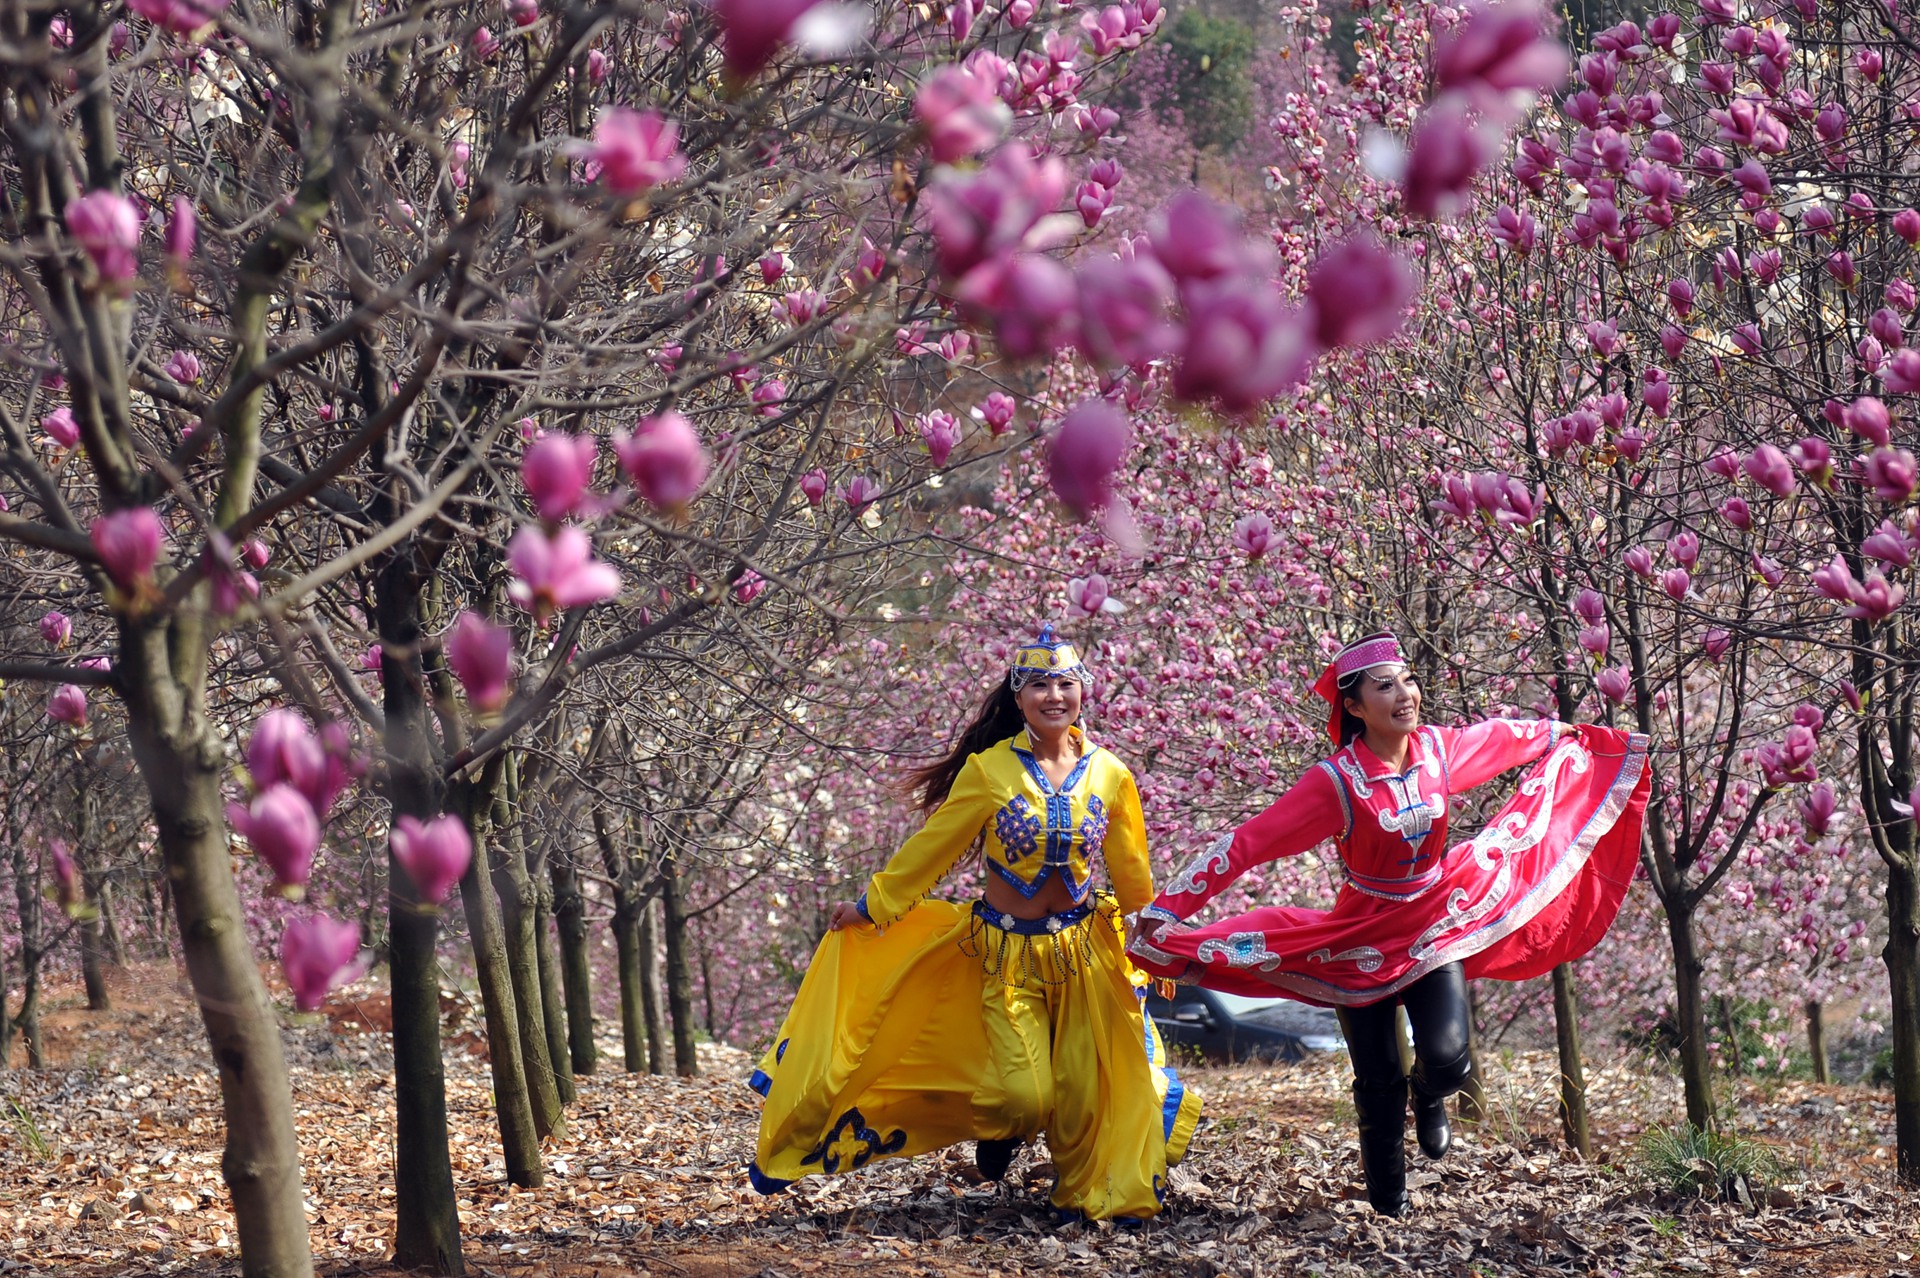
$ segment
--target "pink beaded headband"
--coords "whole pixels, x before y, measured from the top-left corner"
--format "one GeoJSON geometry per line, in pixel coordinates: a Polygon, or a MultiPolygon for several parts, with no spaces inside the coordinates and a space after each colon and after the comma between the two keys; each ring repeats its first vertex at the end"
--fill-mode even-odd
{"type": "Polygon", "coordinates": [[[1380,632],[1363,638],[1348,645],[1335,654],[1332,664],[1336,679],[1343,679],[1351,674],[1377,665],[1394,663],[1405,664],[1406,660],[1396,636],[1387,632],[1380,632]]]}

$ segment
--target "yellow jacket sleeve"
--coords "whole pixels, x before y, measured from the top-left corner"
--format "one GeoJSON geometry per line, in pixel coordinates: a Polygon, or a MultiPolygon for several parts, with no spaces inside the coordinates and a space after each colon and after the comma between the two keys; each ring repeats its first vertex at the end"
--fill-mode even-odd
{"type": "Polygon", "coordinates": [[[1127,771],[1117,793],[1102,851],[1118,904],[1123,913],[1132,914],[1153,901],[1155,892],[1147,845],[1142,806],[1134,779],[1127,771]]]}
{"type": "Polygon", "coordinates": [[[978,754],[965,763],[946,800],[933,812],[922,829],[903,844],[882,870],[871,877],[859,906],[871,921],[884,928],[903,916],[945,876],[971,844],[992,814],[992,795],[978,754]]]}

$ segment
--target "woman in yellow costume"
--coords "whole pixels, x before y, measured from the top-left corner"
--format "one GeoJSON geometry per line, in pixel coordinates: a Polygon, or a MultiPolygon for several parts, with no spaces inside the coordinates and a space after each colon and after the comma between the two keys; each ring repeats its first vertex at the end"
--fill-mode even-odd
{"type": "Polygon", "coordinates": [[[849,1171],[883,1158],[911,1156],[973,1138],[979,1169],[991,1180],[1003,1177],[1020,1145],[1044,1131],[1057,1175],[1051,1203],[1063,1216],[1142,1219],[1158,1212],[1166,1189],[1165,1168],[1181,1159],[1198,1118],[1200,1098],[1167,1068],[1164,1045],[1141,1007],[1146,982],[1125,957],[1123,919],[1155,899],[1139,796],[1129,769],[1077,726],[1088,672],[1073,649],[1048,628],[1016,652],[1008,678],[996,687],[948,757],[914,774],[929,820],[870,881],[857,902],[840,902],[775,1043],[750,1081],[766,1097],[751,1178],[756,1189],[773,1194],[808,1173],[849,1171]],[[979,842],[985,855],[984,898],[970,904],[923,898],[979,842]],[[1114,892],[1092,892],[1090,862],[1102,856],[1114,892]]]}

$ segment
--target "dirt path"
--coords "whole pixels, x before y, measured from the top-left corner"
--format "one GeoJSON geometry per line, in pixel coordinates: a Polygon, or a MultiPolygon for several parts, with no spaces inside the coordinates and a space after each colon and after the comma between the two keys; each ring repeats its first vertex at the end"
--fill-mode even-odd
{"type": "MultiPolygon", "coordinates": [[[[1084,1273],[1285,1275],[1727,1274],[1763,1278],[1920,1277],[1916,1200],[1891,1189],[1889,1098],[1864,1089],[1792,1083],[1740,1089],[1735,1125],[1772,1143],[1798,1168],[1754,1208],[1656,1198],[1624,1167],[1642,1130],[1678,1112],[1676,1084],[1659,1065],[1597,1068],[1590,1084],[1600,1153],[1585,1165],[1556,1148],[1551,1059],[1525,1054],[1487,1064],[1493,1121],[1461,1136],[1445,1164],[1414,1163],[1415,1217],[1386,1227],[1360,1201],[1341,1061],[1278,1068],[1192,1069],[1210,1114],[1187,1164],[1174,1172],[1170,1209],[1142,1231],[1048,1223],[1044,1150],[1026,1152],[1004,1187],[979,1185],[966,1150],[874,1167],[856,1176],[805,1181],[773,1199],[753,1194],[740,1171],[751,1149],[759,1099],[738,1082],[751,1062],[734,1049],[706,1046],[700,1079],[603,1074],[582,1080],[567,1141],[550,1145],[548,1186],[526,1193],[504,1185],[481,1058],[450,1048],[448,1082],[463,1231],[474,1272],[504,1275],[746,1277],[848,1272],[884,1265],[890,1274],[1000,1278],[1045,1269],[1084,1273]]],[[[117,980],[115,1011],[89,1014],[63,986],[48,1017],[49,1071],[0,1075],[8,1113],[0,1131],[0,1274],[237,1274],[230,1217],[219,1175],[219,1102],[190,1001],[171,970],[146,968],[117,980]]],[[[328,1275],[382,1274],[392,1219],[390,1090],[380,997],[366,994],[290,1024],[287,1035],[316,1252],[328,1275]]],[[[470,1008],[449,999],[450,1038],[471,1044],[470,1008]]]]}

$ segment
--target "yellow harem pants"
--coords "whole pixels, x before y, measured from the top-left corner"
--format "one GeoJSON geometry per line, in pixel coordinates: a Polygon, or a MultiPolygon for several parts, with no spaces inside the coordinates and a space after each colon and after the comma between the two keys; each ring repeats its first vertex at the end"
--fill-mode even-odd
{"type": "Polygon", "coordinates": [[[1158,1212],[1166,1189],[1165,1168],[1181,1159],[1199,1118],[1200,1096],[1175,1076],[1154,1023],[1141,1011],[1145,979],[1125,957],[1123,928],[1111,898],[1100,893],[1090,905],[1047,919],[1014,923],[977,905],[925,900],[884,932],[868,927],[849,928],[824,937],[777,1038],[750,1081],[766,1098],[750,1177],[756,1189],[773,1194],[806,1174],[852,1171],[878,1159],[916,1155],[965,1140],[1046,1137],[1057,1175],[1052,1204],[1093,1218],[1148,1217],[1158,1212]]]}

